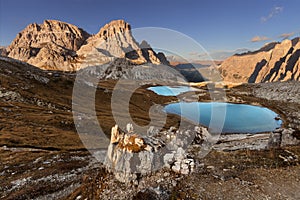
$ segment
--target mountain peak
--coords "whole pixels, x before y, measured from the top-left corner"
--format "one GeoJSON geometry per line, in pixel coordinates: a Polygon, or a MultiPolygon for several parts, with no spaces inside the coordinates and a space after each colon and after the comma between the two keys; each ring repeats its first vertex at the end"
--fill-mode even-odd
{"type": "Polygon", "coordinates": [[[140,47],[143,49],[147,49],[151,48],[150,44],[146,41],[144,40],[140,43],[140,47]]]}
{"type": "Polygon", "coordinates": [[[51,19],[47,19],[43,21],[43,25],[50,24],[66,24],[71,25],[69,24],[68,23],[57,20],[51,19]]]}
{"type": "Polygon", "coordinates": [[[125,22],[125,20],[120,19],[118,20],[114,20],[108,23],[102,27],[96,35],[99,37],[103,37],[105,38],[110,37],[116,34],[117,33],[125,33],[127,31],[131,31],[131,27],[129,23],[125,22]]]}
{"type": "Polygon", "coordinates": [[[80,28],[74,25],[56,20],[51,20],[47,19],[41,24],[33,23],[27,26],[24,30],[20,32],[11,44],[5,50],[1,50],[1,54],[26,62],[43,69],[70,71],[77,70],[92,65],[100,65],[111,61],[116,58],[125,58],[136,64],[143,64],[149,62],[155,64],[167,63],[163,54],[156,54],[150,46],[146,49],[142,49],[132,36],[130,24],[121,19],[112,21],[103,26],[97,34],[92,36],[80,28]]]}
{"type": "Polygon", "coordinates": [[[55,20],[46,20],[41,24],[33,23],[28,25],[24,30],[23,29],[6,49],[6,55],[13,58],[20,60],[44,69],[49,69],[70,70],[73,68],[65,61],[74,59],[77,50],[84,44],[86,40],[91,35],[74,25],[59,21],[55,20]]]}

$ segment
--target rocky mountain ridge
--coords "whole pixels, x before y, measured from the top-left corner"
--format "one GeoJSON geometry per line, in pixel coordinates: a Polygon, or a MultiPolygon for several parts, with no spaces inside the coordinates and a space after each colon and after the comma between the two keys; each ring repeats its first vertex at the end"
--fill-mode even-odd
{"type": "Polygon", "coordinates": [[[136,42],[131,33],[131,28],[129,24],[123,20],[114,20],[102,27],[97,34],[91,35],[82,29],[71,24],[55,20],[45,20],[42,25],[34,23],[29,25],[23,30],[17,36],[5,50],[3,54],[6,56],[26,62],[42,69],[68,71],[74,71],[89,66],[99,65],[110,62],[115,58],[126,58],[136,64],[152,63],[155,64],[168,64],[165,56],[161,53],[156,54],[151,47],[143,42],[140,44],[136,42]]]}
{"type": "Polygon", "coordinates": [[[275,42],[267,44],[257,51],[244,53],[242,54],[237,54],[228,58],[220,65],[219,69],[225,82],[244,83],[276,82],[277,81],[300,80],[300,39],[299,37],[292,40],[285,40],[281,42],[275,42]]]}
{"type": "MultiPolygon", "coordinates": [[[[163,64],[170,64],[163,53],[156,53],[146,41],[139,43],[133,38],[131,31],[131,26],[123,20],[115,20],[103,26],[96,34],[92,35],[74,25],[55,20],[46,20],[41,24],[34,23],[29,25],[22,31],[17,36],[7,48],[0,48],[0,54],[6,56],[26,62],[30,64],[46,70],[76,71],[85,67],[102,65],[110,62],[116,58],[124,58],[135,64],[139,64],[151,63],[156,65],[163,64]]],[[[280,43],[278,42],[269,43],[257,51],[234,55],[225,60],[218,68],[223,78],[224,82],[243,83],[248,83],[271,82],[293,80],[300,80],[300,74],[299,60],[300,52],[300,39],[296,38],[292,40],[285,40],[280,43]]],[[[184,70],[177,68],[189,81],[194,82],[203,81],[202,75],[207,78],[205,72],[196,70],[184,70]]]]}

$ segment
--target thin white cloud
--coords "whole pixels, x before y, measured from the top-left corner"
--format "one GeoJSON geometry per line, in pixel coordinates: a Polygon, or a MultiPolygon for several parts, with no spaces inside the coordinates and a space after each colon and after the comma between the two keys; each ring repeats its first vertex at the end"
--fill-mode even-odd
{"type": "Polygon", "coordinates": [[[266,22],[270,19],[274,17],[276,15],[282,12],[283,11],[283,7],[281,6],[277,6],[273,7],[270,13],[269,14],[269,15],[261,17],[261,21],[262,23],[266,22]]]}
{"type": "Polygon", "coordinates": [[[284,33],[279,36],[279,38],[287,39],[291,37],[296,33],[294,32],[290,32],[292,33],[284,33]]]}
{"type": "Polygon", "coordinates": [[[189,52],[188,54],[191,56],[199,56],[201,54],[198,52],[189,52]]]}
{"type": "Polygon", "coordinates": [[[252,38],[251,41],[252,42],[258,42],[270,40],[271,39],[265,36],[256,36],[252,38]]]}

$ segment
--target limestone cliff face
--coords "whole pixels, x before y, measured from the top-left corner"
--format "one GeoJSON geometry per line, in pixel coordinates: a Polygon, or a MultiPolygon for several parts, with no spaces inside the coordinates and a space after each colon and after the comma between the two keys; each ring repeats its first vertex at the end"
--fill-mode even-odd
{"type": "Polygon", "coordinates": [[[155,64],[168,64],[166,58],[160,54],[156,54],[150,46],[150,45],[145,46],[144,43],[138,44],[133,37],[131,31],[131,26],[123,20],[116,20],[109,23],[102,27],[98,33],[91,37],[87,40],[87,44],[82,46],[77,53],[78,53],[81,64],[81,68],[86,66],[97,65],[105,63],[115,58],[125,58],[129,59],[132,63],[139,64],[143,64],[148,62],[155,64]]]}
{"type": "Polygon", "coordinates": [[[41,25],[34,23],[29,25],[21,32],[17,36],[10,45],[6,49],[8,56],[28,63],[44,69],[72,70],[72,65],[70,65],[71,61],[75,59],[76,55],[76,51],[84,44],[86,40],[90,35],[83,30],[73,25],[66,23],[54,20],[45,20],[41,25]]]}
{"type": "Polygon", "coordinates": [[[248,53],[231,56],[222,63],[219,68],[223,78],[225,82],[244,83],[274,82],[277,81],[300,80],[300,38],[296,38],[292,40],[285,40],[280,43],[271,43],[266,45],[259,50],[254,52],[248,52],[248,53]]]}
{"type": "Polygon", "coordinates": [[[109,23],[102,27],[98,33],[92,36],[83,30],[73,25],[55,20],[45,20],[43,24],[38,24],[34,23],[29,25],[21,32],[17,36],[9,46],[5,50],[5,54],[10,57],[23,61],[43,69],[51,70],[74,71],[88,66],[99,65],[106,63],[116,58],[126,58],[136,64],[141,64],[149,62],[155,64],[167,63],[167,61],[163,54],[156,54],[151,48],[143,49],[141,47],[134,39],[131,33],[130,25],[123,20],[116,20],[109,23]]]}

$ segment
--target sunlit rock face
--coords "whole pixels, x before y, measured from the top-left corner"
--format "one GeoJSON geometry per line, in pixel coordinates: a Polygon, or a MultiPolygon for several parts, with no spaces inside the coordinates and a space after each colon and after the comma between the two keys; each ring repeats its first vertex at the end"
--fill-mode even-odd
{"type": "Polygon", "coordinates": [[[164,54],[154,52],[150,45],[145,45],[146,41],[140,44],[136,42],[132,35],[130,25],[123,20],[114,20],[102,27],[97,34],[91,35],[82,29],[71,24],[55,20],[46,20],[41,24],[34,23],[29,25],[22,31],[18,35],[6,49],[0,51],[6,56],[26,62],[42,69],[51,70],[73,71],[90,66],[101,65],[109,62],[117,58],[125,58],[135,64],[153,63],[154,64],[168,64],[164,54]]]}
{"type": "Polygon", "coordinates": [[[131,31],[131,27],[128,23],[123,20],[115,20],[102,27],[98,33],[91,37],[87,40],[87,44],[82,46],[78,52],[79,57],[81,64],[81,68],[84,67],[97,65],[105,63],[110,61],[115,58],[125,58],[131,61],[132,63],[137,64],[151,63],[156,64],[168,64],[168,63],[164,55],[161,53],[156,54],[150,46],[144,41],[140,44],[136,42],[132,35],[131,31]]]}
{"type": "Polygon", "coordinates": [[[274,82],[279,81],[300,80],[300,38],[296,38],[292,40],[285,40],[280,43],[276,42],[271,43],[267,44],[263,47],[257,51],[234,55],[225,60],[219,67],[220,71],[225,82],[244,83],[274,82]]]}
{"type": "Polygon", "coordinates": [[[51,69],[64,70],[69,71],[75,69],[71,61],[75,61],[76,55],[76,51],[84,44],[86,40],[90,35],[83,30],[73,25],[55,20],[45,20],[42,24],[38,24],[34,23],[27,26],[24,30],[20,32],[10,45],[6,48],[7,56],[23,61],[43,69],[51,69]]]}

